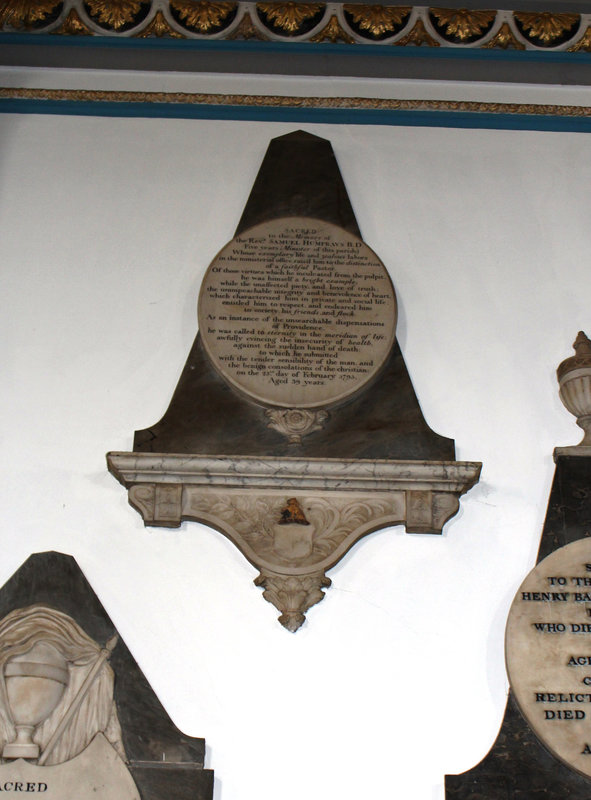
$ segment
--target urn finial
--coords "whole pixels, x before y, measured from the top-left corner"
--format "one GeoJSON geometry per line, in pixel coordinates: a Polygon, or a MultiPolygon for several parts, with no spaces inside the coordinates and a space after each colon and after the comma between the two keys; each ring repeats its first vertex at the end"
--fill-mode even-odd
{"type": "Polygon", "coordinates": [[[583,331],[579,331],[579,332],[575,341],[573,344],[577,357],[591,356],[591,341],[586,335],[583,331]]]}
{"type": "Polygon", "coordinates": [[[584,332],[580,330],[573,345],[576,355],[566,359],[559,366],[557,370],[557,376],[559,383],[559,394],[563,403],[570,413],[577,417],[577,423],[584,431],[584,437],[578,446],[591,446],[591,342],[584,332]]]}

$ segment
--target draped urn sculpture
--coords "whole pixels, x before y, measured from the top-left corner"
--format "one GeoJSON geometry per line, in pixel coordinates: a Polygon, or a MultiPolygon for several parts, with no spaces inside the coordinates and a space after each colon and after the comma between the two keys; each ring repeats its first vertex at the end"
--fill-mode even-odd
{"type": "Polygon", "coordinates": [[[39,757],[39,745],[33,742],[32,736],[37,726],[49,717],[61,699],[69,680],[67,662],[62,654],[51,644],[44,642],[38,642],[25,653],[10,658],[4,665],[4,678],[9,711],[14,724],[16,736],[15,741],[6,743],[2,751],[2,758],[23,758],[27,759],[39,757]]]}

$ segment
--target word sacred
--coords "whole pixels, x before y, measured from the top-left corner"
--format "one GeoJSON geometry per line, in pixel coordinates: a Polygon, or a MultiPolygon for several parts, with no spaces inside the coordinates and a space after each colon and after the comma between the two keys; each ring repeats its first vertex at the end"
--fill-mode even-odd
{"type": "Polygon", "coordinates": [[[0,792],[46,792],[49,786],[43,782],[31,782],[11,781],[0,783],[0,792]]]}

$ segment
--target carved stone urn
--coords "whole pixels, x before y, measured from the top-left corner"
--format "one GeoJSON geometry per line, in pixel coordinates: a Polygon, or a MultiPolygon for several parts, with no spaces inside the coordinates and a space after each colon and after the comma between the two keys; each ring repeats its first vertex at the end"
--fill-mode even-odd
{"type": "Polygon", "coordinates": [[[578,446],[591,446],[591,342],[584,332],[580,331],[573,345],[576,355],[565,360],[558,366],[557,373],[560,398],[565,406],[577,419],[577,424],[584,430],[584,436],[578,446]]]}
{"type": "Polygon", "coordinates": [[[66,659],[52,645],[40,641],[28,651],[9,660],[4,667],[4,677],[9,708],[16,731],[16,739],[4,746],[2,757],[9,759],[35,759],[39,757],[39,746],[31,739],[37,726],[49,717],[59,702],[68,683],[69,675],[66,659]]]}

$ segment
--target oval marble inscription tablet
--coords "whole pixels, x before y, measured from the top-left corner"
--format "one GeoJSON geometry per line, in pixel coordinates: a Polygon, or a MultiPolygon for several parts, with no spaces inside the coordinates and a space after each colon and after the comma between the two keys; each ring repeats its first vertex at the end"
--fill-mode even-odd
{"type": "Polygon", "coordinates": [[[591,778],[591,539],[584,539],[561,548],[540,562],[528,575],[518,591],[510,610],[506,633],[506,661],[511,686],[519,706],[532,729],[552,753],[577,771],[591,778]]]}
{"type": "Polygon", "coordinates": [[[375,253],[357,237],[330,223],[308,218],[281,218],[257,226],[237,236],[215,257],[203,280],[198,306],[199,326],[205,349],[219,373],[234,386],[256,400],[275,406],[301,408],[330,405],[358,391],[378,373],[390,353],[395,337],[396,301],[393,287],[385,267],[375,253]]]}

